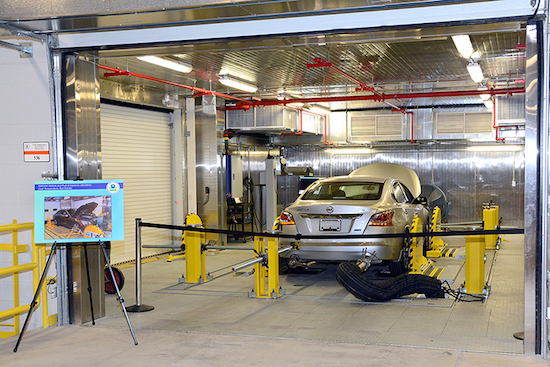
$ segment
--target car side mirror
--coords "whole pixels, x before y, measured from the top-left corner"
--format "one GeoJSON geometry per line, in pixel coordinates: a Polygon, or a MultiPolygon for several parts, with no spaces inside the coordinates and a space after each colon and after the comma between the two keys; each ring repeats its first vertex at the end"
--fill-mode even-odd
{"type": "Polygon", "coordinates": [[[420,196],[413,200],[413,204],[419,204],[426,205],[427,203],[427,199],[426,197],[422,197],[420,196]]]}

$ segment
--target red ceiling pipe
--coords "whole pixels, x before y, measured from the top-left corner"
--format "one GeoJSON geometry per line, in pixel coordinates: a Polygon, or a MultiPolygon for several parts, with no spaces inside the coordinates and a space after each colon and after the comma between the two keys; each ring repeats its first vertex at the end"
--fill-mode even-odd
{"type": "Polygon", "coordinates": [[[404,113],[406,114],[410,114],[411,116],[411,143],[413,143],[415,142],[414,137],[414,114],[411,110],[410,112],[405,111],[404,113]]]}
{"type": "Polygon", "coordinates": [[[505,141],[505,138],[499,138],[498,134],[499,128],[500,127],[496,126],[496,107],[495,103],[494,98],[492,98],[493,106],[493,127],[495,130],[495,137],[496,141],[505,141]]]}
{"type": "Polygon", "coordinates": [[[369,91],[373,93],[377,96],[380,97],[380,101],[393,108],[399,110],[403,113],[407,113],[397,106],[389,102],[385,99],[384,95],[378,92],[371,86],[369,86],[352,76],[328,62],[327,62],[321,58],[314,58],[314,64],[307,64],[307,68],[316,67],[328,67],[332,70],[344,76],[350,80],[360,85],[360,88],[356,88],[356,91],[369,91]]]}
{"type": "MultiPolygon", "coordinates": [[[[489,94],[493,96],[498,95],[502,95],[525,94],[525,87],[518,88],[510,88],[483,90],[446,91],[438,92],[410,93],[401,93],[389,95],[382,95],[386,99],[404,99],[427,98],[455,97],[474,96],[484,94],[489,94]]],[[[380,100],[380,98],[374,95],[354,95],[354,96],[320,97],[297,99],[251,101],[245,100],[245,103],[238,102],[236,106],[227,106],[226,109],[238,110],[244,108],[244,105],[262,106],[275,105],[284,105],[292,103],[308,103],[331,102],[359,101],[376,100],[380,100]]]]}
{"type": "MultiPolygon", "coordinates": [[[[495,130],[495,137],[496,141],[500,141],[504,142],[505,140],[505,138],[499,138],[499,134],[498,134],[500,127],[496,125],[496,105],[494,99],[493,100],[493,127],[495,130]]],[[[517,131],[518,130],[520,125],[505,125],[508,127],[515,127],[517,131]]]]}
{"type": "Polygon", "coordinates": [[[218,96],[224,98],[235,100],[243,104],[254,104],[251,101],[244,99],[221,93],[205,89],[174,82],[141,74],[123,70],[116,68],[103,65],[99,64],[99,68],[114,72],[112,73],[105,73],[104,77],[117,76],[132,76],[149,80],[166,84],[190,90],[194,92],[203,93],[209,95],[213,95],[218,96]]]}
{"type": "Polygon", "coordinates": [[[355,83],[360,85],[360,88],[356,88],[356,91],[369,91],[382,98],[384,96],[378,92],[374,90],[374,87],[369,86],[352,76],[340,69],[336,67],[331,63],[326,61],[321,58],[315,58],[312,64],[308,63],[306,68],[321,67],[327,67],[332,70],[344,76],[355,83]]]}
{"type": "Polygon", "coordinates": [[[295,133],[282,133],[281,136],[290,135],[302,135],[303,133],[303,113],[307,113],[312,115],[316,115],[324,118],[324,139],[325,145],[333,145],[333,143],[329,143],[327,140],[327,115],[320,114],[313,112],[309,111],[305,111],[302,109],[298,109],[300,112],[300,131],[295,133]]]}
{"type": "Polygon", "coordinates": [[[401,113],[406,115],[410,114],[411,116],[411,143],[414,143],[414,113],[411,111],[406,111],[406,109],[402,108],[396,108],[391,110],[393,111],[391,112],[401,112],[401,113]]]}

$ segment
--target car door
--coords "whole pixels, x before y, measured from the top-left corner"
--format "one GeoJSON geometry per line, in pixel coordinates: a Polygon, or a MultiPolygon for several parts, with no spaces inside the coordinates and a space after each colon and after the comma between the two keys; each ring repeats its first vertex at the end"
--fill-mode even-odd
{"type": "Polygon", "coordinates": [[[427,218],[427,211],[423,204],[413,202],[415,199],[411,193],[406,186],[399,182],[399,184],[406,198],[406,203],[405,203],[410,220],[412,220],[415,214],[417,214],[421,220],[422,224],[425,225],[427,218]]]}
{"type": "Polygon", "coordinates": [[[413,199],[412,195],[408,189],[403,185],[397,181],[393,185],[393,195],[398,205],[406,214],[407,222],[410,223],[414,217],[415,214],[421,215],[419,205],[413,203],[413,199]]]}
{"type": "Polygon", "coordinates": [[[396,203],[396,207],[402,212],[406,223],[401,224],[404,225],[412,220],[414,213],[408,204],[408,199],[403,188],[398,181],[394,181],[392,185],[392,196],[396,203]]]}

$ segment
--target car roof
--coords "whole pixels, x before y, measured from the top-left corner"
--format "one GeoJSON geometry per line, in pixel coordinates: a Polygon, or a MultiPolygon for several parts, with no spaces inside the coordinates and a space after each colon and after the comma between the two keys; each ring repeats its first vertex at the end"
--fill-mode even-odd
{"type": "Polygon", "coordinates": [[[367,182],[384,183],[387,178],[384,178],[372,176],[354,176],[356,177],[348,176],[334,176],[336,177],[332,177],[320,180],[319,181],[324,183],[325,182],[329,182],[327,183],[334,182],[367,182]]]}
{"type": "Polygon", "coordinates": [[[390,163],[376,163],[374,164],[368,165],[355,170],[350,173],[350,177],[370,177],[370,175],[380,176],[388,178],[389,176],[397,179],[406,186],[416,199],[421,193],[421,184],[418,176],[415,171],[410,168],[398,164],[390,163]]]}

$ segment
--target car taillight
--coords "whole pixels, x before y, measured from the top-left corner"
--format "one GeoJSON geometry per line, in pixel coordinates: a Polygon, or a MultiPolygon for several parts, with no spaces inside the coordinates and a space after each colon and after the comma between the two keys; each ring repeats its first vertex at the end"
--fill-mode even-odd
{"type": "Polygon", "coordinates": [[[375,226],[393,226],[392,220],[394,215],[394,211],[390,210],[386,211],[374,214],[370,219],[368,225],[375,226]]]}
{"type": "Polygon", "coordinates": [[[283,211],[280,216],[280,224],[283,225],[294,225],[295,223],[292,214],[288,212],[285,212],[283,211]]]}

